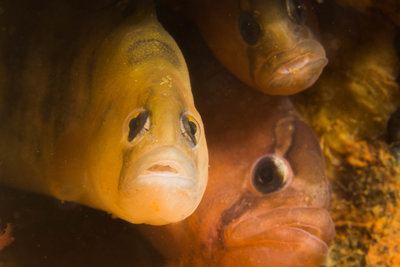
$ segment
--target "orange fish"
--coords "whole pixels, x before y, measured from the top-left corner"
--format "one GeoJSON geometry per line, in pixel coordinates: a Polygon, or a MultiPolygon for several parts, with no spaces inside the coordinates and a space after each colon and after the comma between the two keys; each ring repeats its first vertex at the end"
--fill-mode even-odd
{"type": "Polygon", "coordinates": [[[210,0],[191,0],[189,7],[189,16],[193,17],[208,45],[218,59],[233,73],[240,79],[252,87],[265,93],[275,95],[290,95],[301,91],[311,86],[317,80],[328,61],[323,47],[315,37],[316,27],[315,17],[308,0],[222,0],[218,1],[210,0]]]}
{"type": "Polygon", "coordinates": [[[311,128],[300,118],[288,98],[264,95],[245,86],[224,70],[225,69],[198,47],[194,48],[187,58],[191,69],[193,87],[198,90],[194,92],[205,126],[210,157],[209,182],[204,197],[197,210],[187,220],[161,227],[141,226],[144,233],[157,248],[171,261],[172,265],[195,266],[316,266],[324,262],[334,235],[334,225],[327,210],[330,202],[330,187],[325,171],[324,159],[320,149],[319,142],[311,128]],[[193,55],[199,55],[196,59],[193,55]]]}

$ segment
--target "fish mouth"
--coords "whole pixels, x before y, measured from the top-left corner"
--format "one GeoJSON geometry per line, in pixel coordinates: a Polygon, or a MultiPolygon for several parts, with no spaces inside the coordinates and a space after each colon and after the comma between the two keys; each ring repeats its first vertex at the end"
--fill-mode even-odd
{"type": "Polygon", "coordinates": [[[318,69],[322,68],[323,67],[327,64],[327,60],[326,58],[322,58],[313,54],[304,54],[302,55],[289,60],[288,62],[283,64],[284,65],[278,68],[273,72],[275,72],[283,75],[287,75],[290,74],[295,75],[299,72],[304,70],[305,68],[318,69]]]}
{"type": "Polygon", "coordinates": [[[126,189],[133,187],[138,188],[138,187],[155,186],[178,187],[187,190],[196,188],[198,184],[196,167],[192,159],[191,159],[178,149],[174,147],[163,147],[149,152],[142,156],[140,160],[126,172],[123,178],[120,182],[126,189]]]}
{"type": "Polygon", "coordinates": [[[192,159],[179,149],[173,146],[166,146],[152,150],[139,157],[137,161],[130,163],[128,167],[121,171],[121,175],[119,181],[115,215],[133,223],[144,223],[156,225],[161,225],[180,221],[192,214],[197,207],[204,193],[206,178],[199,177],[194,160],[192,159]]]}
{"type": "Polygon", "coordinates": [[[325,55],[325,50],[319,42],[313,40],[311,41],[305,41],[288,50],[270,55],[259,67],[255,72],[255,82],[259,88],[265,88],[265,93],[280,95],[287,95],[294,94],[306,89],[314,84],[319,77],[328,62],[328,60],[325,55]]]}
{"type": "Polygon", "coordinates": [[[193,188],[196,184],[196,182],[194,174],[194,170],[186,170],[180,165],[173,161],[169,160],[162,160],[152,164],[141,172],[133,182],[136,187],[146,186],[150,186],[153,184],[178,187],[184,189],[188,189],[193,188]]]}
{"type": "Polygon", "coordinates": [[[260,214],[254,213],[245,215],[233,221],[225,228],[224,235],[225,245],[229,247],[242,247],[259,245],[265,247],[273,246],[285,244],[288,246],[293,246],[297,244],[301,244],[306,242],[313,243],[327,251],[330,244],[333,240],[335,232],[333,222],[327,210],[320,208],[298,207],[291,207],[289,208],[279,208],[271,210],[266,213],[260,214]]]}

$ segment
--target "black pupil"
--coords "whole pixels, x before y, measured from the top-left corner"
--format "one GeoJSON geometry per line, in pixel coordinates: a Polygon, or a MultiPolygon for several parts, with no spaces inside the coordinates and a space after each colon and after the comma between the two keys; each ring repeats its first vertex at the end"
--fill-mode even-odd
{"type": "Polygon", "coordinates": [[[256,44],[259,39],[261,31],[259,24],[256,20],[251,13],[246,12],[242,12],[239,18],[239,27],[241,35],[244,41],[251,45],[252,45],[256,44]]]}
{"type": "Polygon", "coordinates": [[[197,143],[196,136],[197,128],[196,124],[188,119],[187,116],[183,116],[182,121],[183,119],[183,123],[184,129],[190,139],[191,143],[194,145],[198,144],[197,143]]]}
{"type": "Polygon", "coordinates": [[[290,18],[295,22],[301,24],[299,23],[303,23],[303,15],[305,8],[305,7],[301,0],[289,0],[288,7],[288,13],[290,18]]]}
{"type": "Polygon", "coordinates": [[[148,111],[142,111],[142,112],[138,114],[138,116],[130,120],[129,125],[129,130],[128,141],[130,142],[140,133],[144,126],[146,122],[149,115],[148,111]]]}
{"type": "Polygon", "coordinates": [[[270,157],[265,157],[258,162],[255,168],[253,175],[253,184],[258,191],[264,194],[270,193],[282,188],[285,183],[285,179],[284,174],[281,170],[280,166],[277,166],[277,163],[270,157]]]}
{"type": "Polygon", "coordinates": [[[197,127],[195,123],[191,121],[189,121],[190,133],[192,136],[196,136],[195,135],[197,131],[197,127]]]}

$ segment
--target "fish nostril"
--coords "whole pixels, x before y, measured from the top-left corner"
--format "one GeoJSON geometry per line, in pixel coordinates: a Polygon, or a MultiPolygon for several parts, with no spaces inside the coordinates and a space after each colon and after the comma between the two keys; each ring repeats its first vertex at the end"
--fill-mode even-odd
{"type": "Polygon", "coordinates": [[[153,165],[147,169],[147,171],[154,172],[165,172],[174,173],[178,174],[179,172],[174,168],[169,165],[159,164],[155,164],[153,165]]]}
{"type": "Polygon", "coordinates": [[[252,183],[256,189],[258,191],[264,194],[267,194],[278,190],[282,188],[286,184],[289,179],[291,175],[291,170],[288,162],[284,159],[279,156],[273,155],[268,155],[259,160],[256,165],[253,172],[252,179],[252,183]]]}

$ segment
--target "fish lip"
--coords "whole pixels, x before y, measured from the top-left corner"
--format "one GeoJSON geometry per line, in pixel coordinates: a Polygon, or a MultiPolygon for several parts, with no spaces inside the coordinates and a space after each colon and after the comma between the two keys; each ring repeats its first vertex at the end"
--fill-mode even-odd
{"type": "Polygon", "coordinates": [[[294,243],[285,234],[275,234],[273,238],[269,235],[276,230],[283,230],[292,232],[298,234],[301,239],[310,239],[320,244],[328,249],[330,244],[333,240],[335,232],[332,219],[327,210],[323,208],[297,207],[279,207],[266,212],[256,212],[249,215],[245,214],[230,223],[225,227],[224,234],[224,241],[226,246],[233,247],[240,247],[258,244],[265,246],[274,242],[285,243],[294,243]],[[293,216],[293,213],[303,213],[303,216],[293,216]],[[283,218],[289,222],[278,223],[283,218]],[[303,218],[313,218],[307,220],[303,218]],[[317,218],[320,220],[313,220],[317,218]]]}
{"type": "Polygon", "coordinates": [[[325,66],[326,65],[328,60],[326,58],[310,53],[305,53],[301,55],[296,57],[290,58],[280,67],[278,67],[272,72],[276,73],[279,73],[285,75],[289,74],[296,75],[296,73],[303,71],[307,67],[311,67],[313,66],[321,68],[325,66]]]}
{"type": "Polygon", "coordinates": [[[181,164],[177,164],[176,161],[169,159],[163,159],[158,161],[152,162],[150,162],[150,164],[142,166],[140,170],[139,171],[139,175],[137,176],[142,176],[154,174],[155,175],[160,174],[171,175],[169,176],[176,175],[187,175],[188,171],[183,168],[181,164]],[[157,171],[152,169],[158,166],[164,166],[171,170],[173,171],[163,170],[157,171]]]}
{"type": "Polygon", "coordinates": [[[138,187],[151,185],[153,183],[159,184],[163,184],[166,186],[177,186],[177,187],[189,189],[196,185],[195,177],[189,175],[191,171],[182,167],[182,166],[174,161],[170,160],[161,160],[156,162],[155,162],[148,167],[144,166],[142,170],[138,176],[134,179],[133,184],[138,187]],[[151,168],[158,165],[165,166],[169,166],[176,171],[173,172],[169,171],[152,171],[151,168]]]}
{"type": "Polygon", "coordinates": [[[195,184],[192,178],[187,177],[175,175],[166,175],[142,175],[136,178],[132,184],[137,190],[157,184],[157,185],[161,185],[165,187],[173,187],[178,188],[188,197],[194,196],[188,191],[192,191],[195,184]]]}
{"type": "MultiPolygon", "coordinates": [[[[267,93],[280,94],[281,87],[289,87],[291,88],[286,90],[292,90],[291,94],[299,92],[311,86],[318,78],[322,72],[323,68],[327,65],[328,61],[323,46],[318,42],[314,40],[308,40],[301,42],[288,49],[283,51],[277,51],[268,55],[255,69],[254,80],[257,86],[264,89],[267,93]],[[299,82],[298,77],[306,77],[303,81],[299,82]],[[294,88],[294,86],[298,86],[300,88],[294,88]],[[275,63],[272,61],[278,61],[275,63]],[[277,65],[274,67],[271,65],[277,65]]],[[[286,92],[281,93],[286,95],[286,92]]]]}
{"type": "Polygon", "coordinates": [[[198,180],[196,168],[194,161],[178,148],[171,146],[165,146],[150,151],[142,155],[136,163],[129,167],[124,176],[120,178],[119,185],[120,190],[125,186],[125,191],[129,191],[133,187],[137,188],[149,186],[156,184],[164,186],[173,186],[185,189],[197,191],[200,183],[198,180]],[[173,171],[153,171],[151,168],[158,165],[169,166],[173,171]],[[187,164],[181,164],[181,162],[185,162],[187,164]]]}

